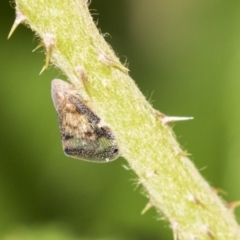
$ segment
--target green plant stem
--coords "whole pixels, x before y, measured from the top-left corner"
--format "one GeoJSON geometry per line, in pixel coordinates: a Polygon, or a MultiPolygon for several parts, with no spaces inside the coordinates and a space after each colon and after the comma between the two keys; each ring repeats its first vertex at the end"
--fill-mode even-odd
{"type": "Polygon", "coordinates": [[[150,202],[160,212],[164,214],[169,222],[176,239],[193,240],[212,239],[231,240],[240,239],[240,231],[231,210],[224,204],[207,182],[203,179],[185,153],[180,148],[169,125],[164,123],[165,117],[151,107],[128,74],[127,70],[119,61],[96,27],[89,12],[87,3],[83,0],[16,0],[16,8],[18,13],[22,14],[24,21],[40,38],[46,49],[46,54],[50,59],[51,63],[59,68],[73,85],[81,89],[82,93],[94,107],[94,111],[110,126],[117,138],[122,154],[128,162],[131,169],[138,175],[138,183],[143,185],[150,202]]]}

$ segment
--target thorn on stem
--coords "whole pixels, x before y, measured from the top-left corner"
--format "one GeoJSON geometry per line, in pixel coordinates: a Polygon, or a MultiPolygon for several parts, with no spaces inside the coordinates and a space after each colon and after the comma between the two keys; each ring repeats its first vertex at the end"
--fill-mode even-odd
{"type": "Polygon", "coordinates": [[[149,201],[141,212],[141,215],[145,214],[149,209],[153,206],[151,202],[149,201]]]}
{"type": "Polygon", "coordinates": [[[191,154],[185,151],[184,151],[178,147],[174,149],[176,155],[179,156],[186,157],[190,155],[191,155],[191,154]]]}
{"type": "Polygon", "coordinates": [[[203,206],[205,205],[198,199],[196,198],[198,197],[196,197],[192,194],[189,193],[187,197],[189,201],[198,205],[203,206]]]}
{"type": "Polygon", "coordinates": [[[38,46],[31,51],[34,52],[41,47],[45,45],[43,44],[45,43],[41,42],[37,45],[38,46]]]}
{"type": "Polygon", "coordinates": [[[100,50],[98,53],[98,59],[107,66],[112,66],[116,68],[117,68],[125,73],[128,73],[129,71],[129,69],[121,64],[120,62],[117,62],[111,59],[102,52],[100,50]]]}
{"type": "Polygon", "coordinates": [[[79,65],[76,66],[75,69],[78,77],[84,82],[85,82],[89,79],[88,78],[87,74],[83,66],[79,64],[79,65]]]}
{"type": "Polygon", "coordinates": [[[227,195],[227,192],[220,188],[213,188],[213,191],[218,194],[227,195]]]}
{"type": "Polygon", "coordinates": [[[8,40],[12,35],[14,31],[15,31],[19,24],[20,24],[26,20],[26,18],[18,8],[16,8],[16,17],[14,22],[11,28],[7,38],[8,40]]]}
{"type": "Polygon", "coordinates": [[[44,44],[46,49],[46,53],[45,53],[46,55],[45,64],[39,74],[40,76],[44,70],[46,70],[49,65],[51,56],[52,54],[52,50],[55,44],[54,41],[54,35],[50,33],[46,33],[45,35],[44,33],[43,40],[43,44],[44,44]]]}
{"type": "Polygon", "coordinates": [[[235,208],[240,206],[240,200],[238,201],[236,201],[228,203],[227,206],[230,210],[235,210],[235,208]]]}
{"type": "Polygon", "coordinates": [[[159,113],[159,116],[163,124],[167,124],[171,122],[184,121],[195,119],[192,117],[185,117],[171,116],[167,116],[163,114],[159,113]]]}
{"type": "Polygon", "coordinates": [[[214,239],[215,239],[215,238],[212,232],[208,226],[204,225],[202,228],[205,233],[206,233],[209,238],[214,239]]]}

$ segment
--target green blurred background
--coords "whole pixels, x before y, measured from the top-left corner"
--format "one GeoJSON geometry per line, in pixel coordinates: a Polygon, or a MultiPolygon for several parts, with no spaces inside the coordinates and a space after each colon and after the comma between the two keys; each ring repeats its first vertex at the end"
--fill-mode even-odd
{"type": "MultiPolygon", "coordinates": [[[[0,239],[59,239],[103,239],[126,240],[173,239],[168,222],[161,221],[153,208],[144,215],[139,214],[148,201],[141,193],[141,188],[135,189],[134,183],[136,178],[133,172],[125,170],[122,166],[127,163],[123,158],[109,164],[97,164],[71,159],[63,155],[56,115],[50,95],[50,80],[60,76],[58,71],[50,68],[39,76],[40,71],[44,63],[44,54],[40,51],[32,52],[38,43],[32,32],[21,25],[8,42],[6,38],[14,20],[15,13],[8,0],[0,1],[1,16],[0,47],[1,51],[0,124],[0,239]]],[[[93,0],[90,8],[97,10],[98,15],[94,15],[103,33],[111,33],[107,39],[123,62],[127,59],[129,63],[130,73],[146,97],[151,99],[153,106],[165,114],[177,116],[194,116],[194,121],[175,123],[174,130],[182,146],[192,154],[192,159],[197,167],[213,187],[224,189],[228,193],[224,197],[228,202],[240,199],[240,29],[240,1],[227,1],[157,0],[145,1],[133,0],[129,1],[93,0]]],[[[239,219],[240,211],[235,210],[239,219]]]]}

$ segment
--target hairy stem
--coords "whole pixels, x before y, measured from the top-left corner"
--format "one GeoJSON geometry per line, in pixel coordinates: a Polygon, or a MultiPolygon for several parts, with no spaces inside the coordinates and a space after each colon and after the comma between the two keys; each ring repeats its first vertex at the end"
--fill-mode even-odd
{"type": "Polygon", "coordinates": [[[231,210],[224,204],[207,182],[203,179],[185,153],[181,149],[175,138],[171,128],[167,123],[169,119],[152,108],[130,77],[126,68],[121,64],[111,48],[106,42],[95,25],[89,12],[86,0],[16,0],[16,11],[17,15],[15,26],[22,22],[26,23],[40,38],[46,50],[46,63],[43,70],[47,67],[49,61],[56,66],[66,75],[68,80],[85,95],[94,107],[94,111],[110,126],[116,136],[122,154],[128,162],[131,169],[138,175],[138,182],[144,186],[150,205],[155,206],[157,210],[166,216],[174,233],[175,239],[190,240],[214,239],[231,240],[240,239],[240,231],[231,210]]]}

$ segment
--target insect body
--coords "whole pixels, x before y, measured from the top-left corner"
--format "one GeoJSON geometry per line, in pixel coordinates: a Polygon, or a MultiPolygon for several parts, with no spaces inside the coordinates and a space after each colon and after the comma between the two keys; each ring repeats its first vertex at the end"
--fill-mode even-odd
{"type": "Polygon", "coordinates": [[[58,79],[52,80],[51,89],[52,99],[58,115],[59,126],[61,134],[63,149],[66,155],[84,160],[96,162],[108,162],[116,159],[119,155],[119,149],[114,135],[108,126],[101,126],[101,120],[89,107],[81,97],[78,90],[68,83],[58,79]]]}

